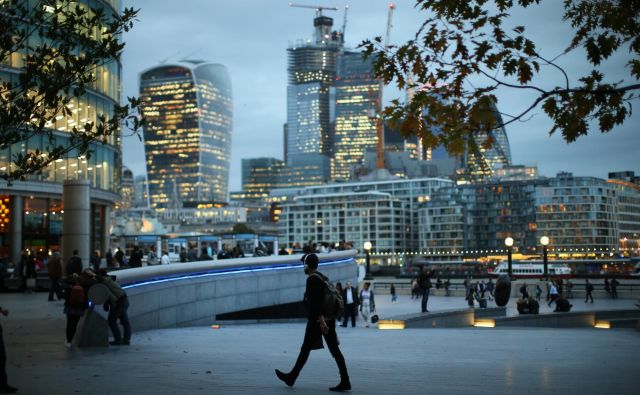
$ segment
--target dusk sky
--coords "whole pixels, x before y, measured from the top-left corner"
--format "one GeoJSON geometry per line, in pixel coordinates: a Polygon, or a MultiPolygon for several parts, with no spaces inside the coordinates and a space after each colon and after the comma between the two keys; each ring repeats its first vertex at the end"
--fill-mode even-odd
{"type": "MultiPolygon", "coordinates": [[[[233,1],[187,0],[178,3],[167,0],[124,0],[124,6],[140,8],[139,19],[132,31],[124,35],[126,47],[123,59],[122,96],[139,96],[138,76],[141,71],[165,61],[177,61],[186,57],[225,65],[232,79],[234,110],[230,186],[230,191],[241,190],[241,159],[256,157],[283,157],[283,142],[282,127],[286,120],[287,47],[300,39],[311,39],[313,32],[314,10],[288,7],[289,2],[281,0],[237,0],[233,1]]],[[[514,164],[537,165],[542,175],[553,176],[559,171],[569,171],[577,175],[589,175],[605,178],[609,171],[632,170],[640,174],[638,151],[640,147],[638,103],[637,99],[634,103],[634,115],[623,125],[604,135],[595,130],[572,144],[565,143],[559,134],[548,136],[551,123],[539,108],[531,120],[506,126],[514,164]]],[[[337,7],[340,11],[325,11],[326,15],[334,18],[334,28],[338,31],[342,27],[345,3],[349,5],[346,39],[347,46],[355,48],[362,40],[385,34],[388,0],[354,0],[344,3],[327,0],[296,0],[301,4],[318,4],[337,7]]],[[[562,52],[571,38],[571,30],[562,21],[562,1],[551,1],[543,6],[514,12],[514,25],[526,25],[542,53],[551,58],[562,52]]],[[[426,16],[412,7],[416,4],[412,1],[396,1],[391,38],[391,44],[400,44],[412,38],[426,16]]],[[[123,145],[124,163],[137,175],[146,173],[143,144],[135,137],[125,137],[123,145]]],[[[531,97],[519,92],[500,91],[498,95],[500,112],[516,114],[531,102],[531,97]]],[[[578,54],[560,58],[559,63],[575,76],[584,75],[590,69],[583,58],[578,54]]],[[[618,79],[633,82],[623,66],[629,55],[624,52],[607,63],[605,70],[618,79]]],[[[537,81],[543,86],[552,87],[560,81],[558,73],[550,70],[537,81]]],[[[385,101],[405,95],[390,86],[384,93],[385,101]]]]}

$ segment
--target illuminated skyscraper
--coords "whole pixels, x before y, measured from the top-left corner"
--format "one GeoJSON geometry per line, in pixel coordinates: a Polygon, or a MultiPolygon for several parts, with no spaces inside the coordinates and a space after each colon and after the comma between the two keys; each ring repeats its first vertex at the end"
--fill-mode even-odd
{"type": "Polygon", "coordinates": [[[475,132],[473,139],[478,151],[468,150],[462,158],[461,168],[459,170],[459,178],[464,181],[474,183],[481,182],[485,182],[491,179],[497,169],[511,164],[511,159],[510,148],[508,138],[504,127],[502,118],[494,104],[492,108],[498,126],[489,133],[481,132],[475,132]],[[484,145],[488,140],[493,140],[493,145],[489,148],[485,148],[484,145]]]}
{"type": "Polygon", "coordinates": [[[142,72],[140,78],[140,92],[143,114],[147,121],[144,132],[149,197],[151,208],[160,209],[179,207],[181,203],[211,201],[223,202],[227,200],[232,128],[232,100],[231,81],[224,65],[185,60],[179,63],[157,66],[142,72]]]}
{"type": "Polygon", "coordinates": [[[348,180],[352,172],[352,168],[363,163],[365,151],[375,151],[377,143],[376,120],[373,116],[379,113],[380,108],[380,89],[379,80],[374,77],[373,62],[372,58],[364,60],[360,52],[344,51],[339,57],[337,75],[335,85],[335,115],[336,113],[334,144],[334,165],[331,179],[338,180],[348,180]]]}
{"type": "Polygon", "coordinates": [[[288,69],[289,79],[287,91],[287,110],[286,151],[285,156],[289,165],[294,155],[303,154],[318,154],[328,156],[332,156],[333,138],[331,127],[331,112],[332,100],[330,88],[334,84],[336,73],[336,62],[341,46],[341,37],[334,32],[330,32],[333,22],[332,18],[321,16],[314,18],[315,34],[314,41],[300,42],[296,45],[288,48],[288,69]]]}

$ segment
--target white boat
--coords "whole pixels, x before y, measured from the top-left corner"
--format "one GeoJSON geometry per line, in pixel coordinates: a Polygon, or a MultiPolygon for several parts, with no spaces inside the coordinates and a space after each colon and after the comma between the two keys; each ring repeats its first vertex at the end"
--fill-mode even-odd
{"type": "MultiPolygon", "coordinates": [[[[541,262],[512,262],[512,276],[518,278],[541,278],[544,274],[544,264],[541,262]]],[[[567,264],[548,263],[548,275],[555,277],[571,277],[571,269],[567,264]]],[[[503,261],[496,267],[494,271],[489,274],[492,276],[498,276],[502,274],[508,274],[508,263],[503,261]]]]}

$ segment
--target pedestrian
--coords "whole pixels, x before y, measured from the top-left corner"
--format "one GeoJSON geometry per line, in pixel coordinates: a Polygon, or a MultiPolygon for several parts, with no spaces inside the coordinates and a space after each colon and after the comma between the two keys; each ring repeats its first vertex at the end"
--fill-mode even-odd
{"type": "Polygon", "coordinates": [[[125,345],[130,345],[131,335],[131,327],[128,315],[129,301],[126,293],[120,285],[115,281],[103,270],[98,274],[91,272],[86,273],[94,278],[96,282],[104,284],[109,289],[109,298],[103,307],[108,312],[108,324],[115,339],[108,344],[116,346],[125,345]],[[117,321],[120,321],[124,331],[122,335],[117,321]]]}
{"type": "MultiPolygon", "coordinates": [[[[18,389],[9,385],[8,380],[6,369],[6,349],[3,336],[3,332],[2,325],[0,325],[0,393],[15,393],[18,389]]],[[[9,312],[8,310],[3,308],[0,305],[0,314],[4,315],[5,317],[8,316],[9,312]]]]}
{"type": "Polygon", "coordinates": [[[147,266],[159,264],[158,263],[158,257],[156,253],[155,246],[151,246],[147,255],[147,266]]]}
{"type": "Polygon", "coordinates": [[[99,270],[100,266],[101,260],[99,253],[97,250],[94,250],[91,255],[90,260],[90,264],[91,266],[94,270],[95,271],[99,270]]]}
{"type": "Polygon", "coordinates": [[[282,246],[278,253],[278,255],[289,255],[289,253],[284,246],[282,246]]]}
{"type": "Polygon", "coordinates": [[[82,261],[79,255],[77,248],[76,250],[73,250],[73,254],[71,258],[70,257],[67,263],[66,272],[67,277],[72,277],[74,273],[79,276],[82,273],[83,267],[82,261]]]}
{"type": "Polygon", "coordinates": [[[573,288],[573,284],[571,280],[569,279],[568,278],[566,287],[567,289],[567,297],[568,299],[572,299],[573,297],[573,291],[572,293],[573,288]]]}
{"type": "Polygon", "coordinates": [[[181,263],[185,263],[188,261],[186,248],[181,246],[179,254],[179,259],[181,263]]]}
{"type": "Polygon", "coordinates": [[[138,267],[142,267],[142,263],[143,253],[139,248],[138,246],[134,246],[133,250],[131,253],[129,261],[129,267],[134,268],[138,267]]]}
{"type": "Polygon", "coordinates": [[[450,293],[449,289],[451,284],[450,279],[448,279],[444,282],[445,296],[450,296],[450,293]]]}
{"type": "Polygon", "coordinates": [[[608,278],[605,277],[604,282],[604,288],[605,292],[609,295],[611,294],[610,285],[608,278]]]}
{"type": "Polygon", "coordinates": [[[107,268],[113,268],[114,266],[114,264],[113,259],[114,261],[113,255],[111,249],[109,249],[105,254],[105,261],[107,268]]]}
{"type": "Polygon", "coordinates": [[[427,308],[430,290],[432,287],[432,285],[427,267],[423,267],[418,280],[418,286],[422,295],[421,308],[421,312],[429,312],[427,308]]]}
{"type": "Polygon", "coordinates": [[[588,300],[591,299],[591,303],[593,303],[593,298],[592,293],[594,289],[594,286],[590,283],[588,279],[586,279],[585,286],[586,295],[585,299],[585,303],[587,303],[588,300]]]}
{"type": "Polygon", "coordinates": [[[525,281],[522,286],[520,288],[520,290],[519,290],[522,295],[522,299],[524,300],[528,300],[529,295],[528,293],[527,284],[525,281]]]}
{"type": "Polygon", "coordinates": [[[162,265],[166,265],[170,264],[170,258],[167,251],[163,251],[162,253],[161,262],[162,265]]]}
{"type": "Polygon", "coordinates": [[[417,279],[413,278],[411,284],[411,298],[413,301],[414,297],[417,301],[419,292],[418,291],[418,283],[417,279]]]}
{"type": "Polygon", "coordinates": [[[486,286],[486,285],[483,279],[480,284],[480,298],[483,299],[485,298],[486,286]]]}
{"type": "Polygon", "coordinates": [[[343,299],[345,308],[344,313],[342,327],[347,327],[347,323],[350,317],[351,319],[351,326],[354,327],[356,326],[356,318],[357,306],[359,305],[358,294],[358,289],[353,287],[351,281],[348,281],[345,288],[343,292],[343,299]]]}
{"type": "Polygon", "coordinates": [[[557,301],[559,297],[559,293],[555,283],[552,283],[550,287],[549,296],[550,294],[550,299],[548,303],[549,308],[550,307],[552,303],[556,302],[556,308],[557,306],[557,301]]]}
{"type": "Polygon", "coordinates": [[[80,275],[73,273],[68,279],[71,285],[66,294],[66,300],[64,306],[64,313],[67,317],[66,336],[66,345],[69,349],[71,347],[71,343],[75,335],[78,323],[81,317],[82,317],[87,306],[86,293],[83,287],[80,283],[80,275]]]}
{"type": "Polygon", "coordinates": [[[495,285],[490,277],[489,280],[486,285],[486,289],[489,294],[489,299],[490,301],[493,300],[494,296],[495,285]]]}
{"type": "MultiPolygon", "coordinates": [[[[304,300],[308,310],[308,318],[303,343],[294,367],[288,374],[276,369],[275,372],[277,377],[290,387],[294,385],[312,350],[324,348],[322,341],[323,337],[339,369],[341,381],[337,386],[328,388],[332,391],[339,392],[352,390],[345,360],[340,350],[335,326],[337,321],[332,317],[325,317],[323,305],[327,278],[317,271],[318,263],[318,257],[314,254],[305,254],[302,259],[305,268],[305,272],[308,276],[307,280],[304,300]]],[[[351,287],[349,282],[347,288],[351,287]]]]}
{"type": "Polygon", "coordinates": [[[117,248],[115,253],[114,256],[114,268],[120,268],[125,266],[125,255],[122,249],[117,248]]]}
{"type": "Polygon", "coordinates": [[[36,264],[34,254],[28,251],[23,255],[24,261],[22,265],[24,272],[23,274],[25,290],[28,293],[32,293],[36,287],[36,276],[37,278],[36,269],[36,264]]]}
{"type": "Polygon", "coordinates": [[[391,299],[392,303],[397,303],[397,297],[395,285],[392,283],[390,287],[390,289],[391,299]]]}
{"type": "Polygon", "coordinates": [[[614,277],[611,281],[610,285],[611,289],[611,296],[613,299],[617,299],[618,297],[617,291],[617,287],[619,284],[619,283],[614,277]]]}
{"type": "Polygon", "coordinates": [[[53,295],[56,295],[57,300],[60,300],[62,297],[61,287],[60,283],[62,276],[62,264],[59,252],[55,250],[52,255],[48,262],[47,266],[48,274],[50,281],[48,301],[54,301],[53,295]]]}
{"type": "Polygon", "coordinates": [[[375,305],[374,292],[370,288],[370,282],[365,282],[359,296],[360,304],[360,312],[362,316],[365,323],[365,327],[369,328],[370,320],[371,316],[375,310],[375,305]]]}
{"type": "Polygon", "coordinates": [[[542,290],[539,285],[540,284],[536,284],[536,291],[535,289],[536,296],[536,300],[539,302],[541,300],[542,290]]]}

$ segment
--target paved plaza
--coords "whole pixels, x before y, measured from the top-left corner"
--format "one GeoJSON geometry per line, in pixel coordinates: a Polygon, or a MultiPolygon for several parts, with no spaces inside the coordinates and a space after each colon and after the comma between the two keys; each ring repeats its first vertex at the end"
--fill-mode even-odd
{"type": "MultiPolygon", "coordinates": [[[[46,294],[0,294],[1,304],[12,312],[2,319],[8,351],[8,371],[11,384],[19,387],[22,394],[322,394],[339,381],[337,369],[327,349],[313,352],[295,387],[289,388],[276,379],[272,369],[291,369],[304,336],[304,323],[224,325],[218,330],[207,327],[156,330],[133,334],[132,346],[90,349],[66,348],[64,344],[64,319],[61,302],[46,303],[46,294]]],[[[640,333],[634,330],[512,328],[419,329],[383,331],[364,327],[359,321],[356,328],[338,328],[341,346],[349,367],[354,393],[373,394],[636,394],[640,383],[637,373],[640,362],[640,333]]],[[[419,303],[402,294],[398,304],[391,304],[387,295],[378,295],[378,313],[383,318],[419,310],[419,303]]],[[[599,300],[593,305],[575,301],[575,309],[631,309],[635,300],[599,300]]],[[[465,307],[466,303],[461,297],[432,297],[429,310],[434,311],[465,307]]]]}

